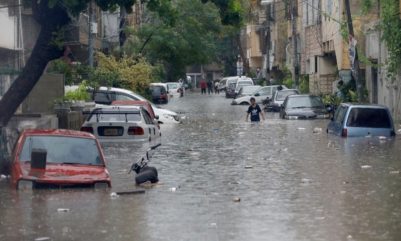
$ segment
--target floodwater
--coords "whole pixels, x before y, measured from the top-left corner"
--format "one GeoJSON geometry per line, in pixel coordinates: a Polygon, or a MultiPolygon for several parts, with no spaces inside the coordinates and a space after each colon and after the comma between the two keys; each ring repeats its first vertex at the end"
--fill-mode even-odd
{"type": "Polygon", "coordinates": [[[7,180],[0,180],[0,240],[158,240],[162,241],[196,240],[219,241],[234,240],[303,240],[307,241],[316,240],[401,240],[401,179],[400,140],[380,140],[376,138],[345,139],[325,134],[327,120],[301,121],[286,121],[278,119],[278,114],[267,113],[267,121],[260,124],[245,123],[245,106],[233,106],[222,96],[202,96],[198,94],[192,94],[172,101],[165,107],[182,113],[185,117],[183,125],[162,125],[162,146],[155,151],[150,164],[158,169],[160,184],[145,188],[147,193],[114,197],[109,194],[115,191],[127,191],[136,189],[133,174],[127,175],[128,167],[143,154],[146,148],[124,144],[109,145],[104,148],[113,185],[112,190],[39,190],[20,192],[9,189],[7,180]]]}

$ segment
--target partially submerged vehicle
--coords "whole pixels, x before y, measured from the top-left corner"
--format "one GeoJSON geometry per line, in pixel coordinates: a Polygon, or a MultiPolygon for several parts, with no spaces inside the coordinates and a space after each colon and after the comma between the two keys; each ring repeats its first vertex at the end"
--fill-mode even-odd
{"type": "Polygon", "coordinates": [[[111,187],[111,181],[109,173],[106,167],[105,160],[100,144],[92,134],[77,131],[54,129],[52,130],[26,130],[22,132],[14,148],[11,166],[11,184],[13,188],[22,189],[64,187],[111,187]]]}

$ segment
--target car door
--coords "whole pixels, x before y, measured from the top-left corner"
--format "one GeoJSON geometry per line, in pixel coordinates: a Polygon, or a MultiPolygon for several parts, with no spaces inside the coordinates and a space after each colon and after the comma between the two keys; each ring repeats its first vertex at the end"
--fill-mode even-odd
{"type": "Polygon", "coordinates": [[[271,92],[272,88],[269,86],[261,88],[257,93],[259,94],[255,97],[257,103],[262,103],[267,97],[271,96],[271,92]]]}

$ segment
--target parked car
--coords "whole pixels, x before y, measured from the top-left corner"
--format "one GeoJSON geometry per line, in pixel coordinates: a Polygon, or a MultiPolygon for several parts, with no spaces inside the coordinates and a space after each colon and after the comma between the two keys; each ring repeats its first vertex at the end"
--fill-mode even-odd
{"type": "Polygon", "coordinates": [[[288,95],[285,100],[281,107],[280,114],[281,119],[292,119],[290,120],[299,119],[315,119],[317,118],[322,119],[330,117],[329,111],[325,106],[320,96],[306,95],[288,95]]]}
{"type": "Polygon", "coordinates": [[[286,97],[290,95],[299,94],[299,91],[296,89],[283,89],[281,90],[276,90],[273,94],[272,98],[270,99],[271,98],[268,99],[266,107],[267,111],[271,111],[278,112],[281,110],[281,106],[286,98],[286,97]]]}
{"type": "Polygon", "coordinates": [[[230,77],[226,77],[222,78],[222,80],[220,82],[220,91],[227,91],[228,87],[232,84],[236,84],[237,80],[238,80],[238,76],[232,76],[230,77]]]}
{"type": "Polygon", "coordinates": [[[163,104],[167,104],[168,102],[168,93],[169,93],[165,87],[161,85],[157,84],[151,84],[149,88],[150,88],[152,97],[152,101],[155,103],[163,104]]]}
{"type": "MultiPolygon", "coordinates": [[[[257,103],[262,103],[265,99],[270,98],[272,98],[272,94],[279,88],[283,89],[287,89],[287,87],[283,85],[270,85],[272,86],[267,86],[261,87],[255,90],[254,92],[247,96],[238,97],[233,100],[232,104],[237,105],[235,104],[245,105],[249,105],[250,103],[250,97],[254,97],[257,103]]],[[[250,88],[253,86],[246,86],[242,88],[250,88]]]]}
{"type": "Polygon", "coordinates": [[[146,101],[151,104],[156,116],[159,116],[159,123],[163,124],[164,123],[180,123],[180,118],[178,114],[172,111],[165,109],[161,108],[150,102],[142,96],[129,90],[118,88],[101,87],[97,90],[91,90],[92,98],[96,104],[101,105],[111,105],[113,101],[119,100],[124,101],[124,100],[135,101],[146,101]]]}
{"type": "Polygon", "coordinates": [[[166,83],[168,87],[170,97],[171,96],[179,96],[181,91],[182,91],[181,83],[177,82],[168,82],[166,83]]]}
{"type": "Polygon", "coordinates": [[[237,83],[236,81],[235,92],[235,97],[237,96],[241,88],[245,86],[253,86],[254,84],[253,80],[250,78],[242,76],[243,77],[238,78],[237,83]]]}
{"type": "Polygon", "coordinates": [[[230,83],[232,84],[228,85],[228,87],[226,87],[225,93],[225,97],[228,98],[234,98],[236,94],[235,92],[236,84],[234,83],[230,83]]]}
{"type": "Polygon", "coordinates": [[[337,109],[332,119],[327,128],[327,132],[344,137],[353,137],[376,136],[384,136],[388,137],[395,136],[395,131],[392,117],[387,107],[378,105],[362,104],[354,104],[342,103],[337,109]]]}
{"type": "Polygon", "coordinates": [[[159,117],[156,115],[152,106],[148,101],[139,101],[127,100],[123,101],[119,100],[121,101],[113,101],[112,104],[114,106],[139,106],[145,108],[147,112],[148,112],[152,119],[158,120],[159,117]]]}
{"type": "Polygon", "coordinates": [[[247,96],[251,95],[255,92],[261,88],[263,87],[259,85],[248,85],[250,86],[245,86],[241,87],[241,88],[238,93],[237,95],[237,99],[238,98],[242,96],[247,96]]]}
{"type": "Polygon", "coordinates": [[[11,184],[13,188],[20,189],[27,189],[49,187],[70,187],[74,186],[85,187],[90,187],[103,186],[111,187],[111,182],[109,174],[105,164],[105,159],[100,144],[92,134],[76,131],[55,129],[57,130],[27,130],[23,131],[18,140],[14,149],[11,166],[11,184]]]}
{"type": "Polygon", "coordinates": [[[96,108],[91,111],[81,128],[81,131],[85,131],[91,133],[97,137],[100,142],[131,142],[129,141],[137,142],[149,142],[152,147],[160,144],[160,129],[158,128],[158,124],[151,116],[145,108],[137,106],[106,106],[108,107],[96,108]]]}

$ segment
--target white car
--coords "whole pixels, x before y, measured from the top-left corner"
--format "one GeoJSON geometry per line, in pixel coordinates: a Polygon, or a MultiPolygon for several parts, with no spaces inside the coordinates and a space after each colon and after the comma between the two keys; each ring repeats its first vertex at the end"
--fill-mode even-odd
{"type": "Polygon", "coordinates": [[[170,97],[171,96],[178,96],[180,95],[181,83],[177,82],[167,82],[166,84],[168,87],[170,97]]]}
{"type": "Polygon", "coordinates": [[[108,107],[95,108],[90,112],[86,120],[82,126],[81,131],[89,132],[96,136],[99,141],[104,142],[118,142],[122,141],[127,142],[133,141],[134,142],[149,142],[153,146],[159,145],[161,141],[161,136],[158,124],[150,115],[145,108],[137,106],[106,106],[108,107]]]}
{"type": "Polygon", "coordinates": [[[281,89],[287,89],[287,87],[283,85],[271,85],[272,86],[265,86],[261,88],[260,88],[250,95],[246,96],[244,96],[234,99],[232,103],[234,105],[249,105],[250,103],[250,98],[253,97],[255,98],[256,102],[257,103],[261,103],[267,98],[271,99],[273,94],[279,87],[280,86],[283,88],[281,89]]]}
{"type": "Polygon", "coordinates": [[[254,84],[253,80],[250,78],[243,76],[240,78],[239,77],[236,83],[235,90],[235,95],[237,95],[242,87],[247,86],[253,86],[254,84]]]}
{"type": "MultiPolygon", "coordinates": [[[[112,102],[116,100],[133,100],[148,101],[146,98],[129,90],[118,88],[100,87],[99,89],[93,92],[92,98],[96,104],[111,105],[112,102]]],[[[163,124],[168,123],[180,123],[180,118],[178,114],[172,111],[165,109],[159,107],[149,101],[154,109],[155,115],[159,117],[159,123],[163,124]]]]}

